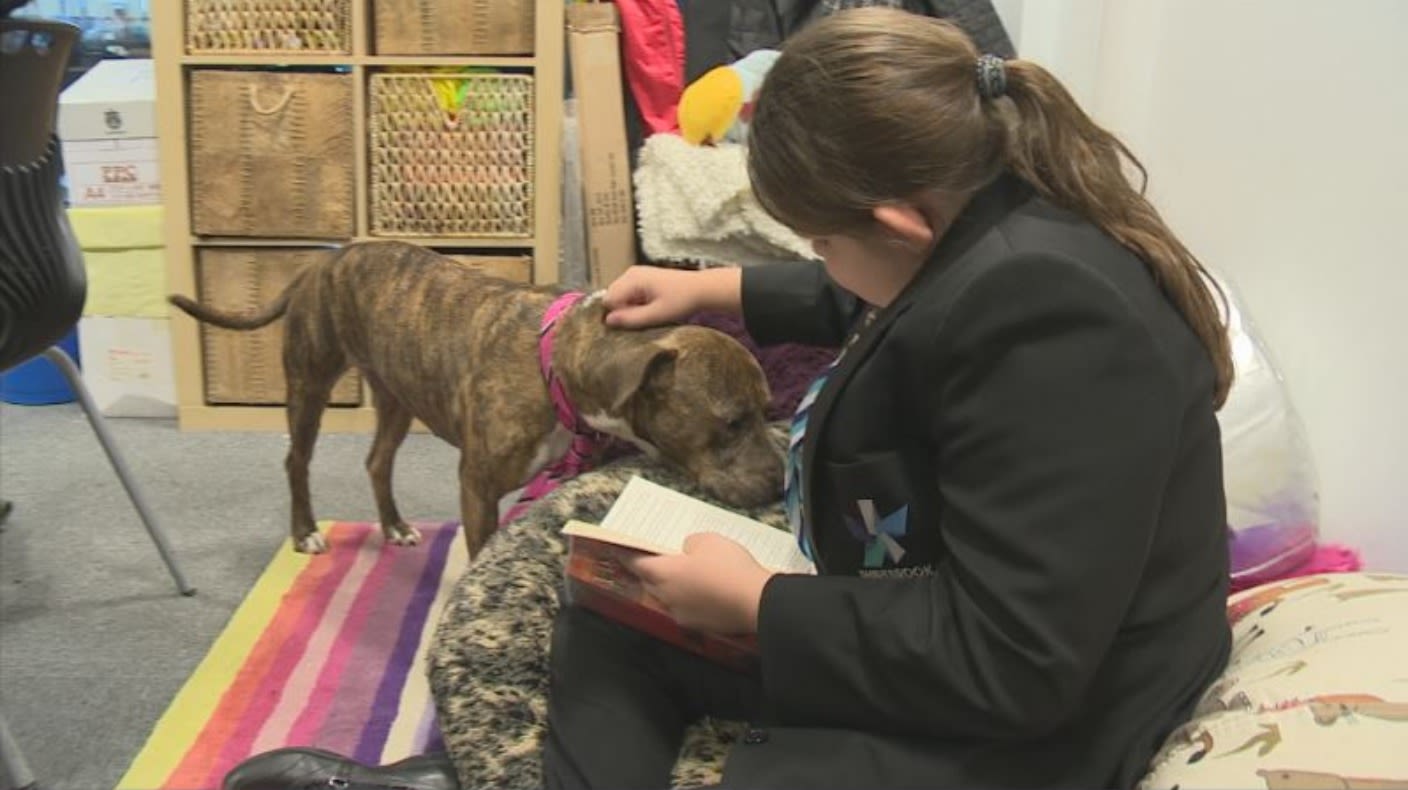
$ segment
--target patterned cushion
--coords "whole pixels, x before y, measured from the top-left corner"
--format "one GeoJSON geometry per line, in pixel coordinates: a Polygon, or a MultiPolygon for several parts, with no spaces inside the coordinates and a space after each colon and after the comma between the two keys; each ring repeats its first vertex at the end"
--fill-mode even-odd
{"type": "Polygon", "coordinates": [[[1312,576],[1264,585],[1238,594],[1228,602],[1234,638],[1233,653],[1223,677],[1207,692],[1190,722],[1174,733],[1160,753],[1140,790],[1159,788],[1408,788],[1408,576],[1356,573],[1312,576]]]}

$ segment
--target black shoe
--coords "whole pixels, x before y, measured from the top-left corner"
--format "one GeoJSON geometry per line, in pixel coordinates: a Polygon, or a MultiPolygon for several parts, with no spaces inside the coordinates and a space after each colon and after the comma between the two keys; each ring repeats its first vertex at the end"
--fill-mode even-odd
{"type": "Polygon", "coordinates": [[[268,752],[249,758],[232,769],[226,776],[222,785],[223,790],[324,790],[328,788],[339,790],[460,790],[453,763],[443,754],[417,756],[384,766],[368,766],[332,752],[309,748],[286,748],[268,752]]]}

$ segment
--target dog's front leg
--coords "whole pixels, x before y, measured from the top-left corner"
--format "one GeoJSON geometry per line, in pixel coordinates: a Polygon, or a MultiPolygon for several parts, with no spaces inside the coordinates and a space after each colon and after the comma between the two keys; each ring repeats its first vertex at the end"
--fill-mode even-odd
{"type": "Polygon", "coordinates": [[[497,526],[497,497],[493,494],[492,475],[485,465],[483,457],[474,457],[474,452],[467,446],[462,452],[459,466],[462,524],[466,544],[471,560],[476,556],[497,526]]]}

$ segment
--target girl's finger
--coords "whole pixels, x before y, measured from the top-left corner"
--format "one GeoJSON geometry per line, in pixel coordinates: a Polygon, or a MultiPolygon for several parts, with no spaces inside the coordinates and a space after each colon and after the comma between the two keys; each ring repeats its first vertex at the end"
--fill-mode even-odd
{"type": "Polygon", "coordinates": [[[735,545],[739,545],[737,542],[723,535],[713,532],[706,531],[689,534],[683,542],[683,550],[684,554],[690,554],[709,547],[735,545]]]}
{"type": "Polygon", "coordinates": [[[674,557],[663,555],[641,555],[632,557],[621,558],[621,564],[630,572],[648,585],[657,585],[669,575],[674,557]]]}

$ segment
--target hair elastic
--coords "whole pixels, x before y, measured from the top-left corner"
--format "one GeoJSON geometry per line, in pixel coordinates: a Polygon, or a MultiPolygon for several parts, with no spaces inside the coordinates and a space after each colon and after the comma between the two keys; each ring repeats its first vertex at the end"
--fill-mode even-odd
{"type": "Polygon", "coordinates": [[[1007,83],[1005,62],[1002,58],[991,54],[983,54],[976,61],[976,75],[978,91],[981,97],[985,99],[992,99],[1005,95],[1007,83]]]}

